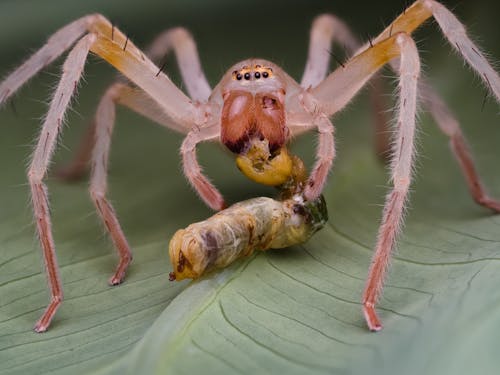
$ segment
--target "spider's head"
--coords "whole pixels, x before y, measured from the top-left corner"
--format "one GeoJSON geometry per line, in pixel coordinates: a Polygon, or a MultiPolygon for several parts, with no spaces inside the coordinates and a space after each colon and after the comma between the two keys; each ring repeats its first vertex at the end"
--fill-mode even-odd
{"type": "Polygon", "coordinates": [[[286,92],[279,76],[271,64],[263,60],[248,60],[232,68],[223,86],[222,91],[223,105],[221,119],[221,141],[229,149],[238,156],[237,162],[242,172],[253,180],[269,185],[278,185],[286,179],[290,173],[291,161],[287,153],[283,151],[289,136],[286,120],[285,102],[286,92]],[[260,168],[263,172],[263,178],[257,178],[254,171],[260,168]],[[277,175],[284,176],[277,179],[277,175]]]}

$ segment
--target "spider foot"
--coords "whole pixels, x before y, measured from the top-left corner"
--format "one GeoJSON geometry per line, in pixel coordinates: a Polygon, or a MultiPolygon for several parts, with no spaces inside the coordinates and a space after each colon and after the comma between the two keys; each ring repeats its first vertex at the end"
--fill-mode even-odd
{"type": "Polygon", "coordinates": [[[110,286],[115,286],[121,284],[124,280],[127,268],[130,263],[133,257],[129,257],[121,260],[114,274],[111,278],[109,278],[108,282],[110,286]]]}
{"type": "Polygon", "coordinates": [[[125,277],[125,275],[124,273],[121,275],[114,274],[113,276],[109,278],[108,283],[111,286],[115,286],[120,285],[123,281],[125,277]]]}
{"type": "Polygon", "coordinates": [[[363,311],[365,318],[367,324],[370,331],[375,332],[379,331],[382,329],[382,325],[378,317],[373,304],[371,303],[365,302],[363,307],[363,311]]]}
{"type": "Polygon", "coordinates": [[[53,297],[50,302],[41,318],[38,320],[33,328],[35,332],[40,333],[46,332],[58,308],[62,301],[62,298],[58,297],[53,297]]]}

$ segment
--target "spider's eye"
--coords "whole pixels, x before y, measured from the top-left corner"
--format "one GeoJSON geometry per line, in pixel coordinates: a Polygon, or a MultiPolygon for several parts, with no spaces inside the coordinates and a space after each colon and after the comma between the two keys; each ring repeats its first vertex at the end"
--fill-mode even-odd
{"type": "Polygon", "coordinates": [[[242,77],[241,73],[237,73],[236,75],[236,79],[239,80],[243,79],[242,78],[242,77]]]}
{"type": "Polygon", "coordinates": [[[245,73],[244,76],[245,80],[250,80],[251,75],[249,74],[251,73],[245,73]]]}
{"type": "Polygon", "coordinates": [[[263,78],[268,78],[269,75],[268,72],[263,72],[262,74],[263,78]]]}
{"type": "Polygon", "coordinates": [[[259,79],[261,75],[260,72],[255,72],[254,77],[256,78],[254,79],[259,79]]]}

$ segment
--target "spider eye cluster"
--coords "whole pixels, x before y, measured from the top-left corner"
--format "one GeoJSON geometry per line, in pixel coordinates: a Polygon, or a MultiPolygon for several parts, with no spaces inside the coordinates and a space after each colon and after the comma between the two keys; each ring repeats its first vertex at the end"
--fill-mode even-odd
{"type": "Polygon", "coordinates": [[[239,80],[237,81],[245,80],[249,81],[250,80],[257,80],[262,78],[265,79],[273,76],[273,72],[272,68],[259,65],[255,65],[250,67],[248,66],[243,66],[242,69],[233,71],[232,76],[233,80],[239,80]]]}

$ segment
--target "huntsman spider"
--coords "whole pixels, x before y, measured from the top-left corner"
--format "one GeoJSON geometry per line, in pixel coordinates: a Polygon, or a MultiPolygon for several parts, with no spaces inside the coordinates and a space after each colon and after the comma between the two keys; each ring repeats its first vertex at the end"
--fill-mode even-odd
{"type": "Polygon", "coordinates": [[[428,19],[433,17],[449,43],[477,74],[491,93],[500,101],[500,78],[479,49],[468,37],[464,27],[448,9],[434,0],[417,0],[375,38],[361,46],[344,23],[333,15],[321,15],[315,19],[312,26],[307,63],[300,84],[273,62],[252,58],[233,65],[212,90],[202,70],[194,40],[184,28],[167,30],[154,41],[148,53],[144,53],[126,36],[100,14],[88,15],[65,26],[49,38],[46,44],[0,84],[0,104],[4,102],[34,75],[69,49],[60,80],[45,118],[28,171],[34,214],[52,297],[45,311],[34,327],[36,332],[46,331],[62,301],[63,295],[52,234],[47,192],[44,179],[61,130],[65,113],[79,82],[89,51],[105,60],[123,74],[130,81],[120,81],[110,86],[99,103],[94,120],[94,137],[81,158],[91,158],[90,194],[98,213],[114,243],[120,258],[115,272],[108,282],[112,285],[121,284],[132,257],[131,251],[112,206],[107,199],[107,165],[116,104],[123,105],[168,128],[186,135],[180,150],[184,174],[203,201],[214,210],[221,210],[225,204],[221,193],[204,175],[196,157],[196,147],[199,142],[219,141],[236,154],[239,168],[251,179],[269,185],[281,185],[291,172],[286,146],[293,137],[314,129],[319,134],[315,163],[305,185],[303,194],[306,200],[316,200],[323,190],[335,156],[334,133],[331,117],[343,109],[382,66],[389,64],[398,76],[398,103],[390,166],[392,187],[387,195],[372,261],[362,299],[362,309],[369,329],[376,332],[383,327],[374,308],[381,294],[391,254],[402,222],[413,170],[417,96],[449,139],[452,150],[462,170],[471,193],[476,202],[496,212],[500,212],[500,202],[489,197],[484,190],[458,122],[443,101],[425,81],[420,78],[420,58],[411,33],[428,19]],[[175,53],[187,94],[174,85],[167,75],[151,61],[171,50],[175,53]],[[345,64],[328,74],[330,56],[328,52],[333,42],[346,46],[351,56],[345,64]]]}

